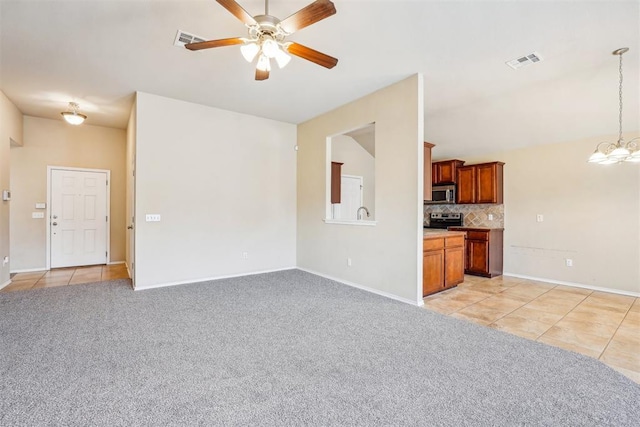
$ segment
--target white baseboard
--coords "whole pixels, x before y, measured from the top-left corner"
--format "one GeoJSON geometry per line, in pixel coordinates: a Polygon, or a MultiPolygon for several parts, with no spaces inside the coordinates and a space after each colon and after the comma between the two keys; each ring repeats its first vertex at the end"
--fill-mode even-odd
{"type": "Polygon", "coordinates": [[[45,267],[40,267],[42,268],[23,269],[15,270],[10,271],[11,274],[18,273],[27,273],[32,272],[47,271],[49,270],[45,267]]]}
{"type": "Polygon", "coordinates": [[[0,285],[0,289],[2,289],[12,283],[12,281],[10,280],[6,281],[5,283],[1,284],[0,285]]]}
{"type": "Polygon", "coordinates": [[[295,269],[297,268],[293,266],[291,267],[286,267],[277,269],[265,270],[261,271],[247,272],[235,274],[204,278],[200,278],[174,282],[169,282],[142,287],[135,287],[134,290],[139,291],[158,288],[173,286],[206,282],[216,280],[246,276],[262,274],[295,269]]]}
{"type": "Polygon", "coordinates": [[[398,301],[416,306],[423,306],[424,302],[421,298],[419,301],[415,301],[401,297],[395,295],[387,292],[382,291],[358,284],[334,277],[321,273],[301,267],[297,267],[297,269],[331,280],[356,288],[372,293],[398,301]]]}
{"type": "Polygon", "coordinates": [[[566,286],[579,288],[611,293],[635,297],[640,297],[640,292],[636,292],[620,290],[611,288],[599,287],[577,283],[562,281],[551,279],[534,277],[530,276],[517,274],[513,273],[504,272],[503,275],[506,276],[532,280],[566,286]]]}
{"type": "Polygon", "coordinates": [[[114,265],[121,264],[125,264],[125,261],[110,261],[112,262],[108,262],[107,265],[114,265]]]}

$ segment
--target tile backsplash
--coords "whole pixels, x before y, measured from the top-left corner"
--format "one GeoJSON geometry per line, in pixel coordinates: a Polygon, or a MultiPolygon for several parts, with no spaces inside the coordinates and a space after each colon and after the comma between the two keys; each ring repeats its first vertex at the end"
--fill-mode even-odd
{"type": "Polygon", "coordinates": [[[463,213],[463,226],[469,227],[504,228],[504,204],[478,204],[460,205],[452,204],[450,205],[424,205],[424,225],[429,225],[429,213],[463,213]],[[488,219],[489,214],[493,214],[493,220],[488,219]]]}

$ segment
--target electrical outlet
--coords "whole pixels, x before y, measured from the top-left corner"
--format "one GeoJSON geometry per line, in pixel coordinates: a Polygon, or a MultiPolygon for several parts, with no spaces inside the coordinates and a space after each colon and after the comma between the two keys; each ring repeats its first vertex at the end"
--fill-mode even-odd
{"type": "Polygon", "coordinates": [[[573,260],[571,259],[565,259],[565,265],[568,267],[572,267],[573,265],[573,260]]]}
{"type": "Polygon", "coordinates": [[[9,262],[9,257],[7,256],[6,255],[3,259],[3,267],[7,265],[9,262]]]}
{"type": "Polygon", "coordinates": [[[248,260],[248,252],[243,252],[242,255],[242,259],[246,260],[247,258],[248,260]]]}
{"type": "Polygon", "coordinates": [[[494,217],[493,218],[493,214],[488,214],[488,219],[489,221],[493,221],[494,217]]]}
{"type": "Polygon", "coordinates": [[[347,266],[350,267],[352,266],[352,260],[351,258],[347,258],[347,266]]]}
{"type": "Polygon", "coordinates": [[[537,214],[536,218],[537,222],[543,222],[544,220],[544,215],[542,214],[537,214]]]}

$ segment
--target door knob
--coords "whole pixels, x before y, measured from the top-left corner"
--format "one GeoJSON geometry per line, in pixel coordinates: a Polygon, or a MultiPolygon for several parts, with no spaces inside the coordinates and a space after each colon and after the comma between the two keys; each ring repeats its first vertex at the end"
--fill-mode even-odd
{"type": "Polygon", "coordinates": [[[53,215],[53,219],[57,219],[57,215],[53,215]]]}
{"type": "Polygon", "coordinates": [[[133,225],[129,225],[128,227],[127,225],[127,229],[133,229],[133,225]]]}
{"type": "Polygon", "coordinates": [[[53,226],[57,226],[57,222],[53,222],[52,224],[53,226]]]}

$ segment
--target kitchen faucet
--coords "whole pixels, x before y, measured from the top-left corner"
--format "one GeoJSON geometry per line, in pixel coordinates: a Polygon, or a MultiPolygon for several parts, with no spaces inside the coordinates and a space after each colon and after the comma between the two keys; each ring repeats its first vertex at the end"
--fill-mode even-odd
{"type": "Polygon", "coordinates": [[[361,210],[364,210],[366,214],[367,218],[368,216],[369,218],[370,214],[368,210],[365,206],[361,206],[357,211],[357,218],[358,220],[362,220],[363,219],[361,214],[361,210]]]}

